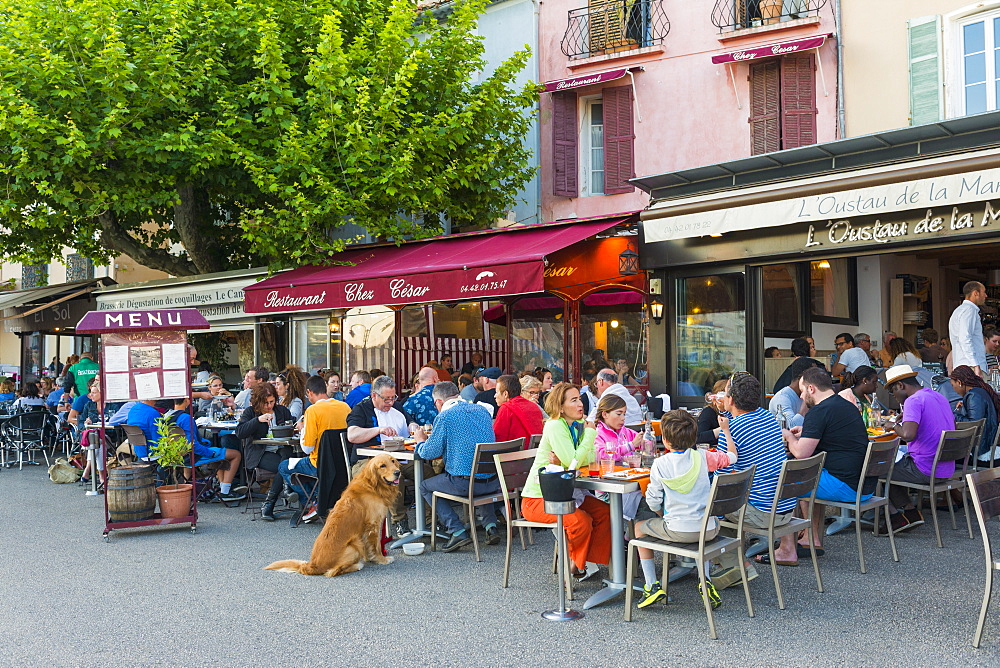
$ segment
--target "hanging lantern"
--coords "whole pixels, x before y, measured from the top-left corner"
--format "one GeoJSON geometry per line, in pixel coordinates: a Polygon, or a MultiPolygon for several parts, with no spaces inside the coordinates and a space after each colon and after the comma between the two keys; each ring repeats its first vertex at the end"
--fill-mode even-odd
{"type": "Polygon", "coordinates": [[[654,298],[649,304],[650,314],[655,324],[659,325],[662,319],[664,306],[659,300],[654,298]]]}
{"type": "Polygon", "coordinates": [[[626,249],[619,254],[619,274],[623,276],[632,276],[638,274],[639,269],[638,258],[638,253],[632,249],[630,242],[626,249]]]}

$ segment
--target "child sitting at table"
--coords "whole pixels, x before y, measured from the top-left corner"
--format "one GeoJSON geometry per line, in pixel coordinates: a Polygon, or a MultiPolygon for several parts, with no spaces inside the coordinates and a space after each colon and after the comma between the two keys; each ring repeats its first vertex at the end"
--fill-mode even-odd
{"type": "MultiPolygon", "coordinates": [[[[673,410],[664,414],[661,420],[662,441],[667,451],[653,462],[646,494],[647,503],[653,511],[659,513],[662,507],[664,516],[635,523],[636,537],[650,536],[661,540],[679,543],[695,543],[699,541],[701,528],[711,489],[708,473],[737,462],[737,451],[731,446],[727,453],[695,448],[699,428],[693,416],[682,410],[673,410]]],[[[643,597],[637,607],[644,608],[667,597],[657,579],[652,550],[640,547],[638,551],[645,582],[643,597]]],[[[714,609],[721,605],[721,599],[709,577],[708,561],[704,563],[706,586],[703,592],[699,583],[699,593],[708,598],[714,609]]],[[[718,520],[711,517],[706,532],[706,540],[713,540],[719,532],[718,520]]]]}

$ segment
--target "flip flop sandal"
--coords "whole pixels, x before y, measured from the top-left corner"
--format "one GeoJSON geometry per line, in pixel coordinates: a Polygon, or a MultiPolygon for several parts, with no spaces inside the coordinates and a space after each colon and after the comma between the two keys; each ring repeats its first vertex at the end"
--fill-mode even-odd
{"type": "MultiPolygon", "coordinates": [[[[754,558],[754,562],[761,565],[771,565],[770,554],[763,554],[754,558]]],[[[797,567],[800,563],[797,561],[786,561],[776,560],[775,563],[780,566],[797,567]]]]}
{"type": "MultiPolygon", "coordinates": [[[[796,551],[799,558],[811,558],[811,553],[808,545],[797,544],[796,551]]],[[[815,549],[817,557],[825,555],[825,549],[818,547],[815,549]]]]}

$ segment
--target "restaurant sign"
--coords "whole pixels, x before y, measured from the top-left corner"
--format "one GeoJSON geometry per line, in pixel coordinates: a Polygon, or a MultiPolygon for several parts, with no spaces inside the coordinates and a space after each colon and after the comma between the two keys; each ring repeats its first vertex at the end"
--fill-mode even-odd
{"type": "Polygon", "coordinates": [[[785,55],[820,48],[825,42],[827,35],[821,35],[797,40],[742,49],[741,50],[712,56],[712,63],[717,64],[745,61],[785,55]]]}
{"type": "Polygon", "coordinates": [[[246,311],[253,313],[267,313],[306,310],[323,310],[368,305],[396,305],[440,301],[474,300],[507,295],[537,292],[543,289],[542,265],[538,261],[518,264],[475,268],[466,268],[403,276],[389,276],[301,285],[277,286],[270,289],[246,289],[246,311]]]}

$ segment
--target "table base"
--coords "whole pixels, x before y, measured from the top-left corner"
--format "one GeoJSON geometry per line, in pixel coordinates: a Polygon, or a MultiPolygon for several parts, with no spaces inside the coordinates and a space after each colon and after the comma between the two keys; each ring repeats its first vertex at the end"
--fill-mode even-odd
{"type": "Polygon", "coordinates": [[[584,613],[571,609],[563,611],[555,610],[546,611],[540,614],[545,619],[551,621],[574,621],[585,617],[584,613]]]}
{"type": "Polygon", "coordinates": [[[842,509],[841,514],[826,528],[825,535],[831,536],[852,526],[855,520],[852,514],[845,509],[842,509]]]}
{"type": "Polygon", "coordinates": [[[586,610],[597,606],[614,599],[624,593],[626,585],[623,583],[617,583],[609,580],[605,580],[605,587],[589,597],[582,607],[586,610]]]}

